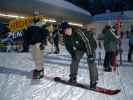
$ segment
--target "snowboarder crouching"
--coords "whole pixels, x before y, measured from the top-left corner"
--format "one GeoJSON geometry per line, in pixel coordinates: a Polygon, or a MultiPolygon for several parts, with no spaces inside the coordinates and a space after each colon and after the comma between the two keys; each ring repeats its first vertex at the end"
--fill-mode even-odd
{"type": "Polygon", "coordinates": [[[70,67],[70,75],[69,75],[70,77],[69,82],[74,83],[72,84],[76,83],[78,71],[79,63],[85,52],[87,56],[87,62],[89,67],[90,81],[90,88],[92,89],[96,89],[96,85],[98,80],[98,73],[97,68],[95,62],[95,52],[97,45],[95,40],[93,36],[94,33],[90,30],[89,26],[87,26],[87,30],[83,30],[77,29],[72,28],[67,22],[64,22],[60,25],[62,25],[64,36],[64,40],[65,46],[67,50],[70,54],[72,59],[70,67]]]}

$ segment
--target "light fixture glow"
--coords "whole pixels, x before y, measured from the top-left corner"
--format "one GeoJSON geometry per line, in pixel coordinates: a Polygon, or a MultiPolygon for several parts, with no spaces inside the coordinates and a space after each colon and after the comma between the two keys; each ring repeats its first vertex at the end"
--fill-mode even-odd
{"type": "Polygon", "coordinates": [[[83,24],[71,22],[69,22],[69,24],[74,26],[83,27],[83,24]]]}
{"type": "Polygon", "coordinates": [[[26,18],[24,16],[20,16],[11,14],[8,14],[0,13],[0,16],[4,17],[13,18],[26,18]]]}
{"type": "Polygon", "coordinates": [[[51,22],[55,23],[57,21],[54,19],[43,19],[43,21],[47,22],[51,22]]]}

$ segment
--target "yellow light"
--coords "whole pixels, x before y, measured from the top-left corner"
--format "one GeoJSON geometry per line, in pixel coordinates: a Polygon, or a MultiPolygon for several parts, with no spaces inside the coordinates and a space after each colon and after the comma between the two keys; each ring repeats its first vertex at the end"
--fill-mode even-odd
{"type": "Polygon", "coordinates": [[[4,17],[13,18],[26,18],[24,16],[20,16],[11,14],[8,14],[0,13],[0,16],[4,17]]]}
{"type": "Polygon", "coordinates": [[[51,22],[55,23],[57,21],[54,19],[43,19],[44,22],[51,22]]]}
{"type": "Polygon", "coordinates": [[[69,24],[74,26],[83,27],[83,24],[71,22],[69,22],[69,24]]]}

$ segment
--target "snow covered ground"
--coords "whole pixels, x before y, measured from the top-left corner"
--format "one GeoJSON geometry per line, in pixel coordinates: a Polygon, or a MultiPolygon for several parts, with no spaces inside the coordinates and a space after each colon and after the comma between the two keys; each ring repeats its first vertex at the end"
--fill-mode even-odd
{"type": "MultiPolygon", "coordinates": [[[[113,73],[103,72],[103,66],[101,65],[97,65],[99,74],[99,81],[98,86],[100,86],[113,89],[121,89],[121,91],[118,95],[110,96],[98,93],[92,91],[88,91],[83,89],[65,85],[57,83],[53,81],[53,77],[58,76],[68,79],[69,73],[69,66],[71,59],[69,55],[63,46],[61,49],[61,53],[56,55],[57,54],[48,54],[49,48],[47,48],[44,52],[44,68],[45,78],[40,80],[32,80],[31,77],[32,72],[31,71],[35,68],[34,63],[30,54],[31,53],[0,53],[0,100],[132,100],[133,96],[133,64],[124,62],[123,65],[119,66],[119,67],[116,73],[113,73]]],[[[88,67],[86,63],[85,56],[81,61],[78,76],[78,81],[84,83],[89,83],[89,78],[88,67]]],[[[128,51],[128,47],[127,45],[123,45],[124,51],[128,51]]],[[[127,52],[124,52],[123,57],[125,61],[126,59],[127,52]]],[[[127,39],[123,42],[126,43],[127,39]]],[[[99,50],[98,48],[97,52],[97,54],[99,50]]],[[[102,50],[102,55],[104,51],[102,50]]]]}

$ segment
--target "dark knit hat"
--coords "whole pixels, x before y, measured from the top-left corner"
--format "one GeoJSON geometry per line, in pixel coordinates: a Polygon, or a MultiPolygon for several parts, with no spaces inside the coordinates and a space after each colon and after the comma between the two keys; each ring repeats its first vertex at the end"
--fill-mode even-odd
{"type": "Polygon", "coordinates": [[[63,29],[70,28],[70,26],[68,22],[66,21],[65,21],[61,23],[61,28],[63,29]]]}
{"type": "Polygon", "coordinates": [[[70,28],[71,27],[67,21],[63,21],[60,25],[59,30],[61,33],[64,33],[64,31],[66,28],[70,28]]]}

